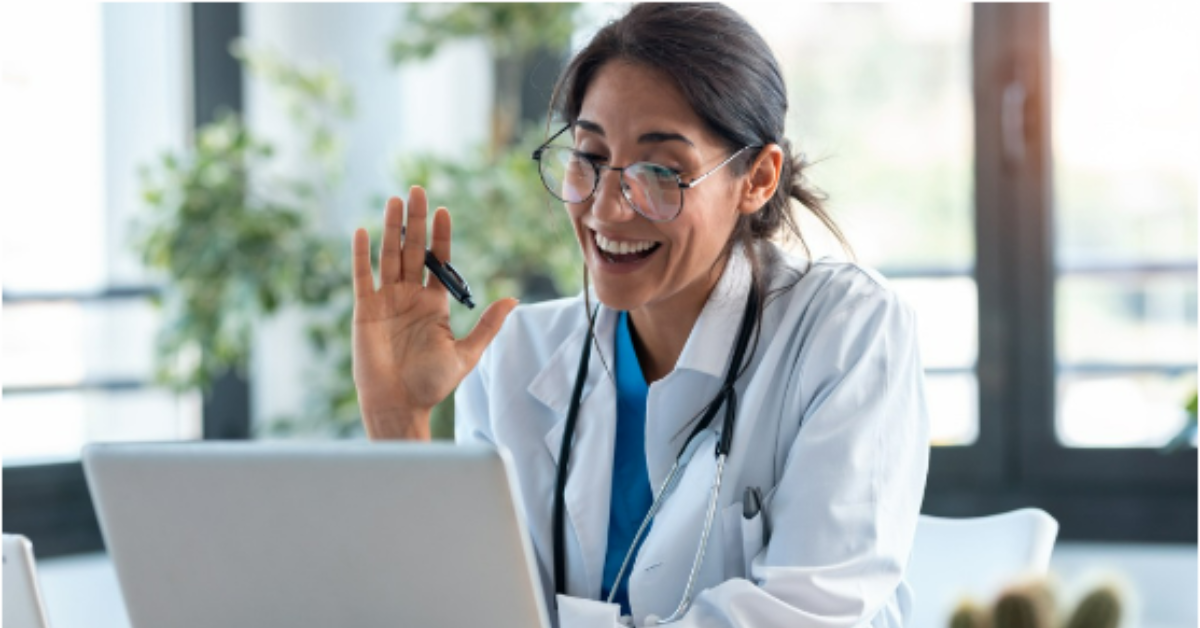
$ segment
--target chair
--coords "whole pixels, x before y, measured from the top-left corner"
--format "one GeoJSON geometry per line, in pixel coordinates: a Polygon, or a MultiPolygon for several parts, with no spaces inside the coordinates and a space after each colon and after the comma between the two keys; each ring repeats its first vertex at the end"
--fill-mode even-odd
{"type": "Polygon", "coordinates": [[[3,559],[3,600],[2,625],[9,628],[47,628],[45,607],[41,596],[31,542],[24,536],[6,533],[2,535],[3,559]]]}
{"type": "Polygon", "coordinates": [[[1036,508],[1025,508],[995,515],[972,518],[945,518],[921,515],[918,522],[914,544],[905,577],[913,592],[913,613],[910,625],[916,628],[947,628],[952,611],[965,596],[986,604],[1007,584],[1026,576],[1043,575],[1047,572],[1058,528],[1058,522],[1046,512],[1036,508]]]}

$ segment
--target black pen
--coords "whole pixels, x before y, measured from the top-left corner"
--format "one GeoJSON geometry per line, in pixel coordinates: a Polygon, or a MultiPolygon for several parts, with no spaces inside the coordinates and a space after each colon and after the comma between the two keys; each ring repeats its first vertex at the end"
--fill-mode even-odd
{"type": "Polygon", "coordinates": [[[448,290],[455,299],[469,308],[475,308],[472,300],[469,285],[449,262],[442,262],[428,249],[425,256],[425,266],[448,290]]]}

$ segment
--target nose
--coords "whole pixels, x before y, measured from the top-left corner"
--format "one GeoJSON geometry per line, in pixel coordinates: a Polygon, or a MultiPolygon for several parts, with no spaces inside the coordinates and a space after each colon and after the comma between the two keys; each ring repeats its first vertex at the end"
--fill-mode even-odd
{"type": "Polygon", "coordinates": [[[599,221],[613,223],[624,222],[634,219],[636,213],[625,198],[621,189],[620,172],[609,169],[603,169],[600,173],[600,181],[592,200],[591,211],[599,221]]]}

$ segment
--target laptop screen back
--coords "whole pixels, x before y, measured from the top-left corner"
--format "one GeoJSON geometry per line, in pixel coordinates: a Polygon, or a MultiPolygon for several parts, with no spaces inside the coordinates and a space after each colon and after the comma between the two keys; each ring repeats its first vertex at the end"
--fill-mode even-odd
{"type": "Polygon", "coordinates": [[[85,448],[84,464],[105,537],[134,627],[289,626],[548,626],[531,545],[509,479],[511,467],[495,449],[428,443],[215,443],[99,444],[85,448]]]}

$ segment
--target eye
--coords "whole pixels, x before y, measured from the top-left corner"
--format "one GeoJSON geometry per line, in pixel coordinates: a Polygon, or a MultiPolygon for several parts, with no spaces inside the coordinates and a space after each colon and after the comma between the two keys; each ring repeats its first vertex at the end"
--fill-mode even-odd
{"type": "Polygon", "coordinates": [[[574,150],[575,157],[597,163],[606,161],[608,159],[601,155],[580,150],[574,150]]]}
{"type": "Polygon", "coordinates": [[[670,171],[672,175],[682,176],[686,173],[695,171],[687,166],[688,160],[678,158],[673,151],[662,151],[656,150],[649,154],[643,155],[642,161],[652,165],[658,169],[670,171]]]}
{"type": "Polygon", "coordinates": [[[657,172],[660,176],[673,177],[681,176],[684,173],[680,169],[669,166],[658,164],[650,164],[657,172]]]}
{"type": "Polygon", "coordinates": [[[675,180],[683,174],[680,170],[667,166],[652,162],[639,162],[637,165],[639,171],[645,174],[653,176],[658,179],[669,180],[675,180]]]}

